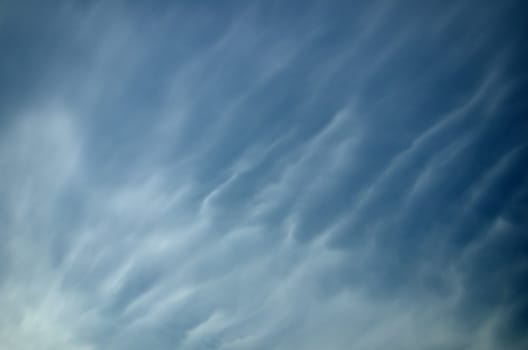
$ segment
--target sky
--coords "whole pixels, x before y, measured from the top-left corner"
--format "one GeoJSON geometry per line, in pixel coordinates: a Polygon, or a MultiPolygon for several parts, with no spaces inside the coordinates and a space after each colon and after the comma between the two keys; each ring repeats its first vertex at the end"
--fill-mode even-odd
{"type": "Polygon", "coordinates": [[[527,9],[522,0],[400,1],[262,1],[73,1],[1,0],[0,11],[0,348],[12,350],[292,350],[463,350],[528,349],[528,84],[527,9]]]}

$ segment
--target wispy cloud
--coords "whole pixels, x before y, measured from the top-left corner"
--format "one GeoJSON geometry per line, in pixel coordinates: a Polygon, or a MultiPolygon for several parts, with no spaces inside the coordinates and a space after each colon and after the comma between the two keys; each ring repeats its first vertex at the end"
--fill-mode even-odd
{"type": "Polygon", "coordinates": [[[381,349],[522,349],[526,347],[526,277],[527,159],[524,77],[517,63],[521,55],[520,2],[436,4],[375,2],[369,5],[331,2],[194,4],[183,2],[145,5],[102,1],[84,5],[55,2],[39,16],[41,4],[7,2],[0,26],[0,48],[8,54],[1,61],[0,184],[0,347],[12,349],[381,349]]]}

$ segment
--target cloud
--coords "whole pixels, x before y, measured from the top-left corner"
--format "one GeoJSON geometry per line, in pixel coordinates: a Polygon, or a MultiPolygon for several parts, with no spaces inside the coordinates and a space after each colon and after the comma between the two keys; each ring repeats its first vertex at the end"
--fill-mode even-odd
{"type": "MultiPolygon", "coordinates": [[[[29,71],[17,75],[18,88],[11,92],[1,85],[0,101],[7,101],[0,133],[0,275],[0,346],[12,349],[265,349],[496,349],[523,349],[526,345],[526,211],[527,185],[524,101],[519,98],[524,81],[515,63],[522,51],[513,45],[519,37],[516,2],[480,5],[470,0],[455,5],[391,4],[381,1],[368,5],[317,2],[265,5],[260,2],[199,5],[185,3],[145,5],[95,2],[81,6],[54,2],[55,13],[38,16],[38,6],[10,6],[3,25],[11,40],[0,40],[0,46],[29,71]],[[25,13],[36,21],[22,20],[25,13]]],[[[6,60],[1,75],[16,81],[6,60]]]]}

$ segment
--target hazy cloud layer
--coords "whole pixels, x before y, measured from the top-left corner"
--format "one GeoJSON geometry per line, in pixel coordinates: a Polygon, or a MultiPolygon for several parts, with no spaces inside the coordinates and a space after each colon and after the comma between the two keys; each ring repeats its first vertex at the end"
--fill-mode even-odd
{"type": "Polygon", "coordinates": [[[119,1],[53,2],[0,1],[0,347],[12,350],[41,349],[197,349],[524,349],[528,347],[528,138],[526,87],[525,9],[520,1],[317,1],[135,2],[119,1]]]}

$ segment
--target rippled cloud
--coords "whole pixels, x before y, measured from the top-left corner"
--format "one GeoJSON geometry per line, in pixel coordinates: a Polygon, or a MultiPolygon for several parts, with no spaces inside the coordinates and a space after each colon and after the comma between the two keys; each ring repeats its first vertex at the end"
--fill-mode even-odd
{"type": "Polygon", "coordinates": [[[527,252],[528,154],[525,92],[523,6],[520,1],[465,1],[451,2],[255,1],[138,3],[123,1],[51,2],[47,7],[34,1],[3,1],[0,8],[0,237],[0,347],[8,349],[386,349],[525,349],[528,345],[527,252]]]}

